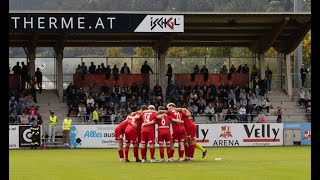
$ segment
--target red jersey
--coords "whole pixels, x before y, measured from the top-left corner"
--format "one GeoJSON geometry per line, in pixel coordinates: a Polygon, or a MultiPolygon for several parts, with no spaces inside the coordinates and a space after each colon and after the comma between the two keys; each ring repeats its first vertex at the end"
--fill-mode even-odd
{"type": "Polygon", "coordinates": [[[192,117],[188,116],[186,116],[186,112],[182,112],[183,116],[184,115],[182,119],[184,122],[184,126],[186,129],[190,127],[195,125],[194,121],[193,121],[192,117]]]}
{"type": "Polygon", "coordinates": [[[169,116],[167,115],[163,115],[165,116],[161,119],[157,119],[156,122],[158,126],[158,132],[169,131],[170,134],[170,121],[173,119],[169,116]]]}
{"type": "MultiPolygon", "coordinates": [[[[156,120],[157,114],[153,112],[150,112],[146,113],[142,113],[140,114],[140,118],[142,121],[140,122],[144,123],[147,123],[152,122],[156,120]]],[[[154,132],[155,130],[155,125],[153,124],[151,125],[142,127],[141,130],[141,132],[154,132]]]]}
{"type": "Polygon", "coordinates": [[[126,120],[121,122],[115,129],[115,130],[119,130],[120,132],[124,132],[128,124],[128,119],[126,119],[126,120]]]}
{"type": "Polygon", "coordinates": [[[31,108],[28,113],[28,114],[32,116],[36,116],[37,115],[37,111],[38,110],[34,109],[31,108]]]}
{"type": "MultiPolygon", "coordinates": [[[[183,114],[182,112],[178,112],[174,110],[168,110],[167,113],[170,117],[171,116],[172,119],[182,120],[183,114]]],[[[173,132],[174,131],[184,130],[185,128],[184,129],[184,124],[180,124],[173,122],[172,125],[173,132]]]]}

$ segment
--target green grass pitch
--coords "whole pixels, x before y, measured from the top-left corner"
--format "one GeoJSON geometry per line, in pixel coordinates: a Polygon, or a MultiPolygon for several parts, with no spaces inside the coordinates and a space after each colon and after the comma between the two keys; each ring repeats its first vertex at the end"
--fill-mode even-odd
{"type": "MultiPolygon", "coordinates": [[[[148,180],[157,179],[184,180],[188,179],[197,180],[261,180],[306,180],[311,179],[311,146],[301,146],[297,147],[242,147],[208,148],[208,153],[206,157],[202,159],[202,152],[196,148],[194,162],[188,163],[181,163],[177,162],[167,163],[137,163],[133,162],[125,163],[120,163],[116,149],[75,149],[41,150],[10,150],[9,170],[10,180],[110,180],[148,180]],[[223,159],[219,161],[215,160],[216,156],[223,159]]],[[[156,158],[159,159],[159,152],[156,148],[156,158]]],[[[130,160],[132,160],[132,151],[130,148],[130,160]]],[[[175,152],[175,159],[177,159],[177,149],[175,152]]],[[[148,150],[148,159],[150,161],[150,154],[148,150]]]]}

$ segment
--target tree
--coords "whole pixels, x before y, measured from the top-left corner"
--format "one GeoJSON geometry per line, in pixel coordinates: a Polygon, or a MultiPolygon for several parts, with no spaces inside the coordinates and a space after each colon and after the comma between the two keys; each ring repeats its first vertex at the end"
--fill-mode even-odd
{"type": "Polygon", "coordinates": [[[305,37],[303,40],[302,44],[303,58],[302,60],[306,67],[312,66],[311,65],[311,32],[309,32],[305,37]]]}
{"type": "Polygon", "coordinates": [[[126,56],[124,52],[123,53],[123,48],[117,47],[113,47],[111,48],[107,48],[106,52],[106,56],[109,57],[124,57],[126,56]]]}
{"type": "Polygon", "coordinates": [[[134,56],[137,57],[156,57],[156,53],[152,48],[148,47],[137,47],[133,49],[134,52],[134,56]]]}

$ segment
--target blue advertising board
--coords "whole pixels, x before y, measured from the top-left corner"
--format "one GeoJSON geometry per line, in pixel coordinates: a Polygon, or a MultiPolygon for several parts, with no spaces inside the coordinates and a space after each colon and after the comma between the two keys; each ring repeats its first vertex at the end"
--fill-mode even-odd
{"type": "Polygon", "coordinates": [[[284,124],[283,128],[286,129],[300,129],[301,133],[301,145],[311,145],[311,123],[284,123],[284,124]]]}

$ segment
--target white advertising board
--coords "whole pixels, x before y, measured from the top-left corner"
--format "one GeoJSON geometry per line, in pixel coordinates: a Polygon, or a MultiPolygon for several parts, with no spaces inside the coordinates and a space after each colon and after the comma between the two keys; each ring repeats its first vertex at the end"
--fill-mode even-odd
{"type": "Polygon", "coordinates": [[[14,149],[19,148],[19,126],[15,125],[9,125],[9,149],[14,149]]]}

